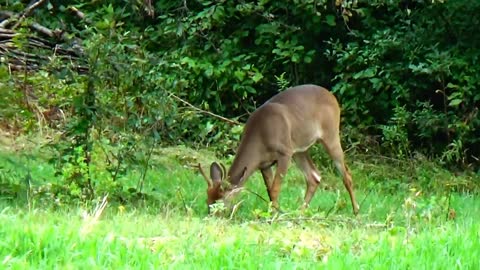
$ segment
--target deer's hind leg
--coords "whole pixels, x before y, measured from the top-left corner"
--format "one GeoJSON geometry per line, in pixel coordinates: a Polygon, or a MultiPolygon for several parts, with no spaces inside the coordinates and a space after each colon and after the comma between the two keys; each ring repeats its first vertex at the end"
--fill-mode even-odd
{"type": "Polygon", "coordinates": [[[321,141],[324,147],[334,162],[335,166],[342,176],[344,184],[349,194],[351,201],[354,215],[357,215],[359,211],[359,207],[356,200],[353,189],[353,185],[352,178],[351,174],[344,160],[344,153],[341,145],[339,133],[338,131],[331,136],[322,139],[321,141]]]}
{"type": "Polygon", "coordinates": [[[309,204],[316,191],[321,180],[320,174],[307,151],[304,152],[296,153],[293,157],[297,165],[302,171],[305,177],[306,181],[307,187],[304,199],[304,203],[303,207],[306,208],[309,204]]]}

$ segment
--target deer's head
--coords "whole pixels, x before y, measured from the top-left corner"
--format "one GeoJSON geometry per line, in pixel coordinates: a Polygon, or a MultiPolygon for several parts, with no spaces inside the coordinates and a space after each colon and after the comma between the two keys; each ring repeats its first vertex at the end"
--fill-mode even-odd
{"type": "MultiPolygon", "coordinates": [[[[213,162],[210,167],[210,176],[207,176],[199,163],[198,167],[201,173],[205,179],[207,183],[207,205],[209,213],[210,211],[210,206],[215,203],[219,200],[223,200],[228,197],[229,197],[238,191],[239,189],[232,186],[226,177],[227,177],[225,166],[216,162],[213,162]]],[[[243,173],[245,173],[246,167],[243,173]]]]}

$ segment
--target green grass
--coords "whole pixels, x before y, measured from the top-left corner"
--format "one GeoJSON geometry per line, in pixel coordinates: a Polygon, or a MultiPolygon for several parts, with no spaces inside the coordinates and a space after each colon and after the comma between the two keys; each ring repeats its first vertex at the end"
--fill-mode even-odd
{"type": "MultiPolygon", "coordinates": [[[[67,203],[60,199],[49,201],[39,195],[26,195],[23,187],[28,173],[33,186],[61,180],[45,160],[49,154],[37,150],[17,151],[4,147],[0,153],[0,199],[0,269],[480,269],[480,206],[480,199],[477,192],[478,177],[468,174],[457,176],[425,160],[416,162],[414,166],[400,162],[389,162],[364,158],[350,163],[356,186],[356,192],[362,210],[358,218],[352,215],[349,199],[340,179],[329,164],[323,170],[323,183],[306,212],[298,210],[306,187],[300,174],[294,167],[290,170],[283,185],[280,200],[283,214],[270,213],[268,204],[250,191],[243,191],[236,200],[242,204],[232,216],[206,217],[205,192],[206,184],[196,171],[186,165],[200,161],[205,164],[212,160],[212,155],[207,152],[200,153],[181,147],[160,149],[156,152],[145,182],[145,191],[152,196],[149,200],[132,203],[109,202],[104,210],[95,210],[98,203],[67,203]],[[16,197],[11,195],[11,183],[18,183],[16,197]]],[[[255,174],[247,184],[247,189],[267,198],[260,175],[255,174]]],[[[141,173],[133,169],[119,180],[126,184],[136,186],[141,173]]],[[[98,177],[104,177],[100,165],[94,173],[98,177]]]]}
{"type": "Polygon", "coordinates": [[[320,266],[331,269],[371,268],[378,269],[478,269],[480,250],[480,227],[475,220],[452,221],[423,227],[410,233],[407,228],[399,227],[384,228],[360,221],[337,217],[321,221],[278,221],[271,223],[259,221],[247,221],[237,222],[224,219],[192,217],[177,214],[167,215],[163,214],[151,215],[136,211],[127,211],[123,213],[107,214],[98,221],[76,209],[59,211],[41,210],[27,211],[16,208],[5,208],[0,215],[0,236],[2,240],[0,248],[1,268],[17,269],[124,269],[128,268],[147,269],[198,269],[197,267],[213,269],[304,269],[320,266]]]}

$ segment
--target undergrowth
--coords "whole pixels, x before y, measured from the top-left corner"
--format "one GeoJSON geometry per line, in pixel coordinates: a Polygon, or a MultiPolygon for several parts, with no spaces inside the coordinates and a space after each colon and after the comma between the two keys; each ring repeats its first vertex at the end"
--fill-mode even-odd
{"type": "MultiPolygon", "coordinates": [[[[219,216],[208,216],[206,206],[206,184],[194,167],[197,163],[208,164],[216,157],[210,152],[193,150],[186,147],[154,148],[146,172],[140,167],[129,167],[112,182],[112,174],[105,173],[103,163],[93,164],[91,174],[96,195],[93,200],[78,198],[62,175],[56,173],[54,165],[48,162],[53,154],[39,139],[34,145],[23,137],[1,143],[0,160],[0,236],[3,240],[0,249],[0,263],[4,269],[78,269],[155,268],[178,269],[202,268],[255,269],[305,269],[319,266],[329,269],[348,269],[354,268],[395,269],[415,268],[436,269],[477,269],[480,246],[479,228],[475,218],[480,215],[477,176],[469,173],[458,175],[443,169],[428,159],[419,157],[414,160],[397,160],[385,157],[364,156],[348,151],[347,155],[355,184],[355,190],[361,209],[358,217],[352,215],[347,194],[330,161],[319,154],[315,158],[322,172],[323,181],[309,208],[304,211],[300,210],[305,190],[304,180],[299,170],[292,166],[285,179],[280,196],[281,212],[272,211],[267,201],[267,197],[260,174],[254,174],[235,201],[235,211],[219,216]],[[106,189],[105,183],[116,185],[117,189],[106,189]],[[137,190],[139,181],[145,182],[141,192],[137,190]]],[[[98,148],[93,153],[102,153],[98,148]]]]}

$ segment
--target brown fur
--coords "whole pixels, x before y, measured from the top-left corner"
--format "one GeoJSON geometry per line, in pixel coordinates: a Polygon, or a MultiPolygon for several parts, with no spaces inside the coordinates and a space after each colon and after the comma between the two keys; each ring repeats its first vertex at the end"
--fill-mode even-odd
{"type": "Polygon", "coordinates": [[[314,85],[300,85],[286,90],[276,95],[261,106],[250,116],[247,122],[235,157],[231,167],[226,175],[222,166],[217,163],[212,164],[210,170],[211,179],[207,191],[208,198],[206,203],[209,205],[220,199],[224,198],[236,187],[240,187],[256,169],[261,170],[270,199],[274,207],[278,208],[278,198],[283,177],[286,173],[292,157],[303,172],[307,183],[307,189],[304,200],[307,207],[317,188],[320,174],[308,154],[308,148],[315,143],[321,143],[329,154],[343,178],[343,182],[350,196],[354,214],[358,213],[359,209],[353,191],[352,177],[344,161],[344,156],[340,141],[339,129],[340,125],[340,108],[334,95],[324,88],[314,85]],[[271,167],[276,164],[277,168],[274,175],[271,167]],[[222,183],[227,183],[226,187],[222,183]]]}

